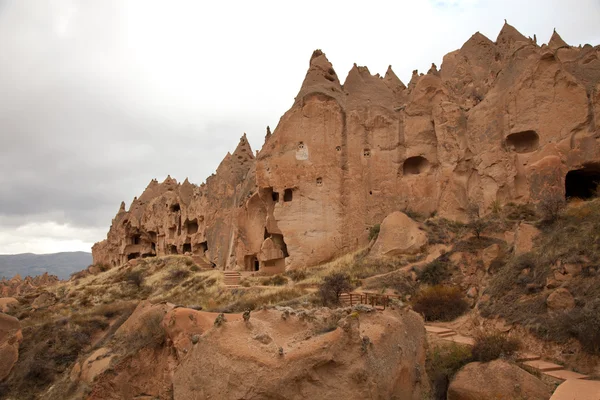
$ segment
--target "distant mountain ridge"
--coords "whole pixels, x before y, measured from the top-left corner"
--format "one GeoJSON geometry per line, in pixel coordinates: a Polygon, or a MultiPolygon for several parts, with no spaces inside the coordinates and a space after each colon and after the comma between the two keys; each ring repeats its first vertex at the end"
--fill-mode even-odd
{"type": "Polygon", "coordinates": [[[92,263],[92,255],[88,252],[58,252],[60,253],[42,254],[27,253],[8,255],[0,255],[0,277],[10,278],[19,273],[23,277],[41,275],[47,272],[52,275],[56,275],[61,279],[67,279],[73,272],[77,272],[84,269],[92,263]]]}

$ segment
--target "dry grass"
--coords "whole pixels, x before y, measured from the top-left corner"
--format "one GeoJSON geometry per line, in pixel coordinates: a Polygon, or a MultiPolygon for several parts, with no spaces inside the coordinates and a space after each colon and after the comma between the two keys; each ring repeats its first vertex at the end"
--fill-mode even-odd
{"type": "Polygon", "coordinates": [[[500,358],[510,358],[520,349],[520,342],[518,339],[510,337],[505,334],[499,332],[487,333],[481,332],[475,336],[475,343],[471,351],[473,356],[473,361],[488,362],[500,358]]]}

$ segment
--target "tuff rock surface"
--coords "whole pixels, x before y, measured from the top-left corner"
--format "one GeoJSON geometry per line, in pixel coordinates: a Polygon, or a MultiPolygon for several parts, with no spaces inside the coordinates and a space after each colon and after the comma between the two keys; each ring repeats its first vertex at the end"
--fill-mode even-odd
{"type": "Polygon", "coordinates": [[[494,42],[477,32],[461,48],[446,55],[439,70],[435,65],[424,75],[415,71],[407,86],[399,80],[390,67],[384,76],[372,75],[366,67],[353,66],[343,83],[321,50],[313,52],[304,82],[290,110],[284,114],[273,133],[268,129],[263,148],[254,155],[244,135],[233,153],[227,154],[215,173],[199,186],[186,181],[178,183],[170,177],[161,183],[153,180],[127,210],[123,202],[104,241],[93,246],[94,262],[117,266],[133,258],[176,253],[191,253],[199,266],[276,272],[321,263],[368,244],[369,229],[393,212],[407,210],[465,221],[468,209],[476,205],[482,215],[498,204],[536,202],[548,196],[585,195],[585,177],[600,176],[600,47],[567,45],[555,31],[548,44],[539,45],[506,23],[494,42]],[[572,170],[571,181],[564,182],[572,170]]]}

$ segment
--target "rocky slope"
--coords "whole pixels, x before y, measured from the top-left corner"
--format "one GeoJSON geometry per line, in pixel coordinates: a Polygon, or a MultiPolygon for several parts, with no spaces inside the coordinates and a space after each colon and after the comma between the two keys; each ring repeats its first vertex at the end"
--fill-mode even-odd
{"type": "Polygon", "coordinates": [[[122,203],[105,240],[93,246],[94,262],[115,266],[137,257],[190,253],[198,264],[226,269],[278,271],[319,264],[366,245],[370,229],[393,211],[406,210],[465,221],[468,209],[475,207],[481,215],[502,204],[535,202],[546,197],[590,197],[600,178],[600,157],[598,146],[600,111],[600,47],[569,47],[555,31],[547,44],[539,45],[506,23],[494,42],[477,32],[459,49],[446,55],[439,71],[434,64],[426,74],[415,72],[406,86],[389,68],[385,76],[372,75],[366,67],[353,66],[343,83],[322,51],[313,52],[306,77],[291,109],[284,114],[273,133],[268,129],[263,148],[254,155],[244,135],[234,152],[226,156],[213,176],[199,186],[169,178],[161,184],[154,180],[127,211],[122,203]]]}

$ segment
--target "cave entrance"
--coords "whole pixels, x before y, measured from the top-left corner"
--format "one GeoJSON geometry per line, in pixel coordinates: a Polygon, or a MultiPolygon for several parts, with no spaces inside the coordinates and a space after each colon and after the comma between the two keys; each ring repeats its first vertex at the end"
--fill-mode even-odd
{"type": "Polygon", "coordinates": [[[191,243],[186,243],[182,245],[184,246],[183,247],[182,251],[185,255],[185,253],[192,253],[192,247],[191,243]]]}
{"type": "Polygon", "coordinates": [[[187,232],[189,235],[194,234],[198,232],[199,227],[198,223],[196,219],[195,219],[191,221],[186,221],[186,224],[187,232]]]}
{"type": "Polygon", "coordinates": [[[573,170],[568,172],[565,179],[565,198],[574,198],[589,199],[598,196],[598,192],[600,181],[600,164],[596,165],[587,166],[581,169],[573,170]]]}
{"type": "Polygon", "coordinates": [[[140,257],[140,253],[138,252],[134,253],[127,254],[129,255],[127,257],[129,261],[130,260],[136,259],[140,257]]]}
{"type": "Polygon", "coordinates": [[[172,254],[178,254],[177,247],[176,245],[170,245],[169,248],[169,253],[172,254]]]}
{"type": "Polygon", "coordinates": [[[510,134],[506,138],[506,143],[509,149],[513,150],[518,153],[527,153],[532,152],[538,149],[539,145],[539,136],[536,132],[532,130],[518,132],[510,134]]]}
{"type": "Polygon", "coordinates": [[[403,171],[404,175],[414,175],[423,173],[428,171],[429,167],[429,163],[427,159],[421,156],[416,156],[414,157],[410,157],[405,160],[403,166],[403,171]]]}
{"type": "Polygon", "coordinates": [[[249,255],[245,256],[245,269],[251,271],[259,271],[260,267],[260,263],[256,255],[254,253],[253,255],[249,255]]]}

